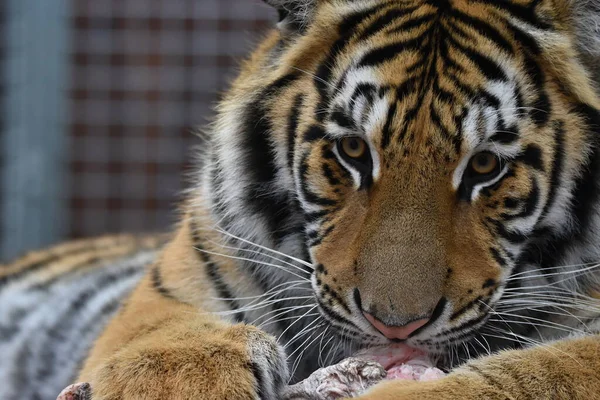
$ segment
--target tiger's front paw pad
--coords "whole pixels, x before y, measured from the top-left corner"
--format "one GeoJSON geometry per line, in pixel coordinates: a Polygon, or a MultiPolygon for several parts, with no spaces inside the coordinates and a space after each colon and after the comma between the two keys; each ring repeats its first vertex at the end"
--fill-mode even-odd
{"type": "Polygon", "coordinates": [[[386,376],[386,372],[380,364],[355,358],[349,358],[335,365],[320,369],[314,373],[304,381],[290,388],[294,392],[294,396],[288,396],[289,399],[302,398],[314,400],[332,400],[347,397],[354,397],[361,394],[367,389],[382,380],[386,376]]]}
{"type": "Polygon", "coordinates": [[[66,388],[58,395],[57,400],[91,400],[91,386],[87,383],[78,383],[71,385],[66,388]]]}

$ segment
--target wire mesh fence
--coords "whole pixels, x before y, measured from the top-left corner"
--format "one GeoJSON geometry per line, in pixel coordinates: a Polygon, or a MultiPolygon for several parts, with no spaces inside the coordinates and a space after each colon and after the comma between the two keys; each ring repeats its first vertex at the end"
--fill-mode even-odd
{"type": "MultiPolygon", "coordinates": [[[[191,133],[193,127],[205,125],[213,113],[211,108],[234,74],[238,63],[274,22],[274,13],[259,0],[69,0],[70,9],[64,21],[69,33],[66,58],[69,77],[66,87],[61,88],[68,112],[65,134],[68,143],[63,162],[68,185],[61,198],[66,208],[66,235],[70,237],[90,236],[110,232],[168,229],[173,221],[175,206],[185,185],[184,174],[190,167],[190,148],[199,141],[191,133]]],[[[12,188],[4,182],[0,195],[6,200],[12,188]]],[[[58,241],[62,237],[49,237],[46,242],[58,241]]],[[[30,204],[32,210],[40,205],[30,204]]],[[[11,19],[10,11],[4,19],[11,19]]],[[[25,243],[21,247],[32,247],[25,243]]]]}

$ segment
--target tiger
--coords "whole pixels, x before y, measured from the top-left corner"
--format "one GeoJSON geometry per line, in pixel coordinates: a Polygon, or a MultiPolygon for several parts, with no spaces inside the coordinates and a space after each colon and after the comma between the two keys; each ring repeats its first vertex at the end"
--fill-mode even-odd
{"type": "Polygon", "coordinates": [[[265,0],[279,14],[279,22],[241,65],[240,72],[216,108],[216,118],[204,134],[193,182],[181,205],[179,222],[167,240],[108,237],[30,255],[3,267],[0,274],[1,399],[52,398],[70,382],[89,382],[93,399],[280,399],[287,384],[300,381],[321,366],[332,365],[362,349],[406,345],[430,354],[448,374],[435,382],[384,381],[356,396],[362,400],[600,399],[600,104],[597,62],[600,50],[600,0],[265,0]]]}

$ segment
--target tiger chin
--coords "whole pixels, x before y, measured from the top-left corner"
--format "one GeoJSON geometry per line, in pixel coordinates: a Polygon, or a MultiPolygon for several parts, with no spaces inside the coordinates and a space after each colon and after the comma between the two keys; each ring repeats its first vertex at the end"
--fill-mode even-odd
{"type": "MultiPolygon", "coordinates": [[[[331,365],[361,348],[402,343],[435,356],[450,374],[434,382],[384,382],[363,394],[363,399],[600,399],[599,273],[596,262],[600,261],[600,103],[595,84],[600,43],[600,0],[267,0],[279,11],[280,22],[246,62],[219,106],[216,118],[204,140],[196,180],[182,208],[179,227],[143,274],[118,293],[124,301],[97,336],[74,381],[90,382],[94,400],[128,398],[277,399],[287,383],[301,380],[322,365],[331,365]]],[[[3,285],[66,273],[56,266],[31,268],[32,261],[20,260],[1,273],[3,285]]],[[[138,248],[133,244],[112,257],[134,254],[138,248]]],[[[83,269],[77,277],[96,271],[83,269]]]]}

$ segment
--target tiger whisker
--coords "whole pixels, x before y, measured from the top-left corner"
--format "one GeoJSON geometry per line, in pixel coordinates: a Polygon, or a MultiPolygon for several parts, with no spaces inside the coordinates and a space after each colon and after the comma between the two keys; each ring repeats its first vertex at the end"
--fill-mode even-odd
{"type": "Polygon", "coordinates": [[[479,337],[483,340],[484,340],[487,346],[487,348],[483,345],[481,341],[476,337],[474,337],[475,340],[485,349],[486,349],[488,355],[491,355],[492,352],[491,347],[489,343],[486,338],[480,335],[479,337]]]}
{"type": "Polygon", "coordinates": [[[295,288],[295,290],[303,290],[312,291],[312,289],[299,287],[298,286],[307,283],[304,281],[292,281],[288,282],[285,282],[276,286],[268,291],[262,294],[253,296],[239,297],[229,297],[225,298],[221,297],[208,297],[212,300],[225,300],[223,301],[232,300],[252,300],[259,299],[263,297],[272,295],[273,294],[279,294],[287,291],[290,289],[295,288]],[[282,286],[287,286],[286,288],[275,291],[274,290],[282,286]]]}
{"type": "MultiPolygon", "coordinates": [[[[309,337],[303,342],[298,346],[296,346],[296,349],[286,357],[288,360],[294,356],[298,351],[305,351],[308,346],[304,347],[305,344],[311,339],[311,335],[308,334],[310,334],[316,330],[322,327],[324,324],[322,321],[321,323],[309,329],[304,330],[302,335],[298,336],[295,340],[299,340],[302,336],[309,335],[309,337]]],[[[309,345],[313,343],[311,341],[311,343],[309,345]]]]}
{"type": "MultiPolygon", "coordinates": [[[[553,355],[558,357],[556,354],[552,353],[552,350],[556,351],[570,358],[578,364],[583,368],[583,365],[571,355],[553,346],[515,333],[511,331],[508,332],[500,329],[500,333],[507,334],[513,336],[517,340],[522,342],[520,343],[525,343],[532,344],[548,351],[553,355]]],[[[491,335],[493,334],[486,333],[487,336],[496,337],[502,339],[506,339],[511,340],[507,337],[497,336],[491,335]]]]}
{"type": "Polygon", "coordinates": [[[511,313],[503,312],[492,311],[492,314],[503,317],[508,317],[524,319],[528,321],[536,321],[541,322],[536,326],[545,326],[541,324],[546,324],[546,326],[552,326],[557,328],[557,329],[561,328],[567,331],[572,332],[585,333],[584,331],[574,328],[570,327],[566,325],[550,321],[528,316],[524,316],[516,314],[511,313]]]}
{"type": "MultiPolygon", "coordinates": [[[[259,325],[256,326],[261,329],[262,329],[267,326],[284,321],[295,319],[298,318],[295,316],[291,316],[293,317],[288,317],[274,320],[269,322],[262,323],[259,325]]],[[[306,317],[311,317],[318,316],[321,314],[317,313],[310,313],[312,314],[307,314],[306,317]]]]}
{"type": "MultiPolygon", "coordinates": [[[[584,333],[583,331],[575,329],[569,329],[556,326],[548,324],[542,324],[534,322],[526,321],[519,321],[511,319],[497,319],[491,318],[488,320],[492,322],[496,322],[511,323],[517,325],[526,325],[539,328],[547,328],[556,329],[561,331],[570,333],[577,332],[584,333]]],[[[538,333],[542,338],[543,336],[538,330],[538,333]]]]}
{"type": "MultiPolygon", "coordinates": [[[[319,352],[318,361],[318,365],[319,367],[323,367],[323,357],[322,359],[323,353],[323,339],[325,338],[325,334],[327,333],[330,328],[330,326],[326,326],[326,328],[323,332],[321,336],[321,340],[319,344],[319,349],[318,354],[319,352]]],[[[333,339],[333,335],[330,339],[331,340],[333,339]]],[[[328,341],[325,345],[326,347],[327,345],[328,341]]]]}
{"type": "MultiPolygon", "coordinates": [[[[319,306],[315,305],[314,306],[314,307],[310,309],[295,321],[289,325],[288,326],[277,338],[277,342],[280,342],[282,338],[297,322],[307,314],[311,312],[316,308],[319,306]]],[[[310,323],[313,324],[314,322],[320,320],[318,319],[314,319],[316,320],[310,323]]],[[[290,344],[290,340],[288,342],[285,347],[290,344]]],[[[306,328],[307,327],[303,328],[306,329],[306,328]]],[[[302,331],[303,330],[299,331],[302,332],[302,331]]]]}
{"type": "MultiPolygon", "coordinates": [[[[289,270],[282,266],[275,264],[271,263],[263,262],[245,257],[234,256],[226,254],[203,249],[201,248],[193,247],[198,251],[213,255],[220,256],[236,260],[243,261],[251,262],[259,265],[271,267],[282,270],[300,279],[304,279],[306,281],[310,281],[308,278],[301,276],[296,273],[289,270]]],[[[306,270],[302,272],[307,273],[306,270]]]]}
{"type": "MultiPolygon", "coordinates": [[[[324,335],[324,331],[306,346],[303,345],[307,342],[306,341],[301,344],[298,348],[298,349],[303,348],[302,352],[297,356],[292,368],[292,372],[290,375],[292,378],[295,374],[300,362],[301,361],[306,350],[308,348],[317,340],[319,339],[319,337],[324,335]]],[[[318,326],[314,328],[318,328],[322,326],[323,325],[318,326]]],[[[309,337],[307,340],[311,339],[309,337]]]]}
{"type": "Polygon", "coordinates": [[[600,310],[600,302],[593,302],[588,300],[557,296],[553,296],[550,294],[542,294],[538,295],[532,294],[527,296],[512,295],[501,298],[498,302],[499,305],[512,304],[534,304],[538,303],[556,307],[565,306],[569,308],[582,309],[600,310]]]}
{"type": "Polygon", "coordinates": [[[249,253],[261,255],[280,262],[291,267],[299,270],[302,272],[310,275],[310,272],[306,271],[305,269],[301,268],[296,265],[269,254],[256,250],[243,248],[241,247],[236,247],[224,245],[211,240],[207,242],[209,242],[223,248],[236,251],[245,252],[249,252],[249,253]]]}
{"type": "Polygon", "coordinates": [[[529,306],[507,308],[497,307],[497,311],[506,311],[510,312],[527,311],[543,310],[545,314],[555,315],[563,317],[567,317],[576,319],[577,321],[587,329],[588,329],[587,325],[577,316],[563,309],[559,309],[565,312],[557,312],[553,309],[549,311],[548,307],[555,307],[553,306],[538,306],[534,304],[529,306]]]}
{"type": "Polygon", "coordinates": [[[215,230],[220,233],[228,236],[232,238],[243,242],[257,247],[262,249],[276,254],[290,259],[308,267],[314,269],[313,264],[281,252],[259,244],[250,241],[242,238],[238,236],[234,235],[219,227],[216,227],[215,230]]]}
{"type": "Polygon", "coordinates": [[[569,316],[574,317],[572,313],[567,310],[568,309],[583,311],[589,311],[596,312],[600,311],[600,307],[583,303],[570,302],[564,301],[554,300],[542,297],[537,298],[533,297],[529,299],[504,300],[504,301],[498,302],[498,309],[501,309],[513,307],[520,307],[524,308],[533,306],[537,306],[539,308],[551,308],[564,312],[562,313],[557,313],[557,315],[569,316]]]}
{"type": "Polygon", "coordinates": [[[540,277],[553,276],[545,272],[555,270],[561,270],[553,275],[561,275],[564,273],[576,273],[582,270],[576,270],[570,271],[565,269],[569,268],[588,267],[591,269],[600,268],[600,263],[595,262],[586,263],[552,267],[543,267],[532,269],[511,275],[509,278],[510,279],[524,275],[528,277],[540,277]],[[533,272],[539,272],[544,272],[537,275],[527,275],[533,272]]]}
{"type": "Polygon", "coordinates": [[[305,304],[300,306],[295,306],[280,308],[275,309],[270,312],[263,314],[257,318],[254,322],[250,323],[253,325],[256,325],[260,319],[265,317],[272,313],[276,313],[276,314],[261,322],[259,326],[261,326],[266,323],[276,318],[294,311],[299,311],[303,309],[311,307],[314,308],[314,304],[305,304]]]}
{"type": "Polygon", "coordinates": [[[522,286],[518,288],[508,288],[504,290],[505,295],[519,296],[521,295],[525,296],[538,294],[546,294],[560,296],[561,299],[568,299],[568,298],[580,300],[588,302],[592,304],[600,304],[600,299],[578,292],[559,287],[557,287],[546,285],[536,285],[532,286],[522,286]],[[536,290],[538,289],[545,289],[543,290],[536,290]]]}
{"type": "Polygon", "coordinates": [[[289,301],[290,300],[294,300],[313,299],[313,296],[298,296],[296,297],[283,298],[274,300],[270,300],[267,302],[262,302],[257,304],[250,307],[241,307],[237,309],[229,311],[217,312],[207,312],[202,314],[225,315],[229,315],[236,314],[240,312],[252,311],[264,308],[270,306],[279,302],[289,301]]]}

